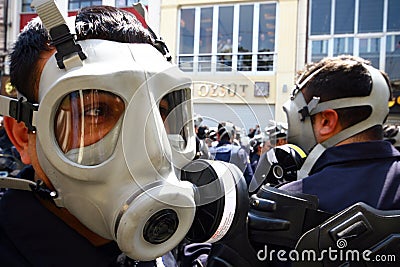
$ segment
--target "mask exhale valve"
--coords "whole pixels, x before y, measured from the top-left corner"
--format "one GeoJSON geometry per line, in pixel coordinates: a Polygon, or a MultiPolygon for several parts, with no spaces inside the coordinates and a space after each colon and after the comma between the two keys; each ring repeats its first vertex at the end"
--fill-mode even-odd
{"type": "Polygon", "coordinates": [[[179,221],[177,214],[174,210],[170,209],[165,209],[159,211],[150,217],[150,218],[146,223],[144,227],[143,234],[144,239],[150,243],[155,244],[160,244],[168,240],[176,231],[178,227],[179,221]]]}

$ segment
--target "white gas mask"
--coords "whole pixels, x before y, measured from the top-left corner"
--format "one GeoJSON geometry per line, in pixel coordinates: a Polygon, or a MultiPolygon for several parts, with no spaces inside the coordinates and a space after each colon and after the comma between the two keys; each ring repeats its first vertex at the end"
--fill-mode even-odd
{"type": "Polygon", "coordinates": [[[372,89],[370,95],[362,97],[350,97],[321,102],[319,97],[315,97],[307,104],[303,95],[302,90],[309,81],[323,69],[323,67],[314,71],[301,83],[297,83],[293,92],[290,100],[284,104],[283,108],[287,116],[289,130],[288,131],[288,142],[299,146],[305,151],[311,151],[308,155],[306,160],[298,173],[298,178],[304,178],[308,175],[316,161],[326,148],[332,147],[342,141],[375,125],[382,125],[389,111],[387,103],[390,95],[390,91],[386,82],[382,74],[372,66],[364,65],[371,77],[372,83],[372,89]],[[369,106],[373,110],[368,118],[345,129],[335,135],[322,143],[317,143],[313,130],[311,120],[311,116],[328,109],[337,109],[357,106],[369,106]]]}
{"type": "Polygon", "coordinates": [[[146,44],[126,44],[100,40],[86,40],[79,43],[88,58],[79,66],[70,68],[65,61],[66,69],[58,69],[55,58],[51,57],[44,67],[39,86],[39,108],[36,121],[38,158],[43,169],[59,194],[56,204],[65,207],[90,229],[103,237],[116,240],[122,250],[132,258],[146,260],[152,259],[171,249],[183,238],[190,227],[195,213],[194,193],[192,183],[180,181],[176,171],[191,161],[195,152],[193,125],[191,120],[190,81],[176,67],[172,67],[155,48],[146,44]]]}
{"type": "Polygon", "coordinates": [[[147,254],[149,259],[153,258],[167,247],[171,249],[176,245],[176,241],[183,238],[191,225],[195,210],[192,184],[179,180],[175,171],[190,162],[194,155],[195,149],[193,127],[190,117],[192,113],[189,88],[190,80],[169,64],[157,50],[146,44],[126,44],[100,40],[89,40],[79,42],[87,57],[81,66],[70,68],[66,62],[66,69],[58,69],[53,56],[44,67],[39,86],[39,99],[40,107],[37,114],[37,150],[40,164],[59,194],[58,205],[65,207],[83,223],[95,232],[106,238],[116,240],[123,251],[137,251],[131,257],[138,259],[147,254]]]}
{"type": "Polygon", "coordinates": [[[315,107],[310,105],[317,105],[316,101],[311,101],[307,104],[301,91],[311,78],[313,78],[318,72],[322,70],[322,68],[317,70],[311,74],[301,83],[297,82],[291,96],[290,100],[283,104],[283,109],[286,114],[288,123],[288,143],[295,144],[301,147],[306,152],[310,151],[317,143],[314,134],[311,122],[311,116],[304,114],[308,109],[312,111],[315,107]]]}
{"type": "MultiPolygon", "coordinates": [[[[51,194],[57,206],[66,208],[81,222],[98,235],[117,242],[120,249],[133,259],[142,260],[152,260],[171,250],[181,242],[191,228],[199,202],[198,191],[211,192],[191,183],[202,175],[203,169],[192,170],[193,164],[183,170],[195,156],[195,135],[192,117],[191,80],[175,66],[168,62],[160,52],[149,44],[133,44],[93,39],[76,42],[68,37],[69,31],[53,0],[37,0],[34,4],[47,29],[59,29],[64,35],[59,44],[69,46],[66,53],[57,47],[57,54],[47,61],[40,78],[38,99],[39,105],[34,105],[22,100],[17,101],[1,96],[0,114],[13,117],[24,123],[37,134],[37,152],[40,165],[57,192],[51,194]]],[[[232,165],[225,163],[208,163],[204,161],[202,166],[212,171],[213,178],[207,174],[207,178],[217,186],[220,194],[201,201],[203,205],[218,200],[220,209],[205,241],[215,242],[221,239],[229,229],[235,214],[237,197],[235,187],[241,180],[241,173],[232,165]],[[226,218],[232,220],[228,224],[226,218]]],[[[2,187],[31,190],[34,182],[6,179],[1,181],[2,187]]]]}

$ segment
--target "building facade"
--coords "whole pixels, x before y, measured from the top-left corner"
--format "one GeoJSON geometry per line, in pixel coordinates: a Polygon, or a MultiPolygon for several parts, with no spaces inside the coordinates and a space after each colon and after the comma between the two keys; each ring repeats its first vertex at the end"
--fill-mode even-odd
{"type": "Polygon", "coordinates": [[[285,121],[285,116],[281,107],[289,98],[296,71],[302,69],[305,63],[317,61],[326,56],[336,56],[342,54],[350,54],[368,59],[376,67],[388,73],[396,90],[400,77],[400,12],[400,0],[316,0],[234,1],[176,0],[161,2],[161,32],[171,46],[176,62],[181,68],[192,76],[194,81],[195,110],[216,122],[224,119],[229,120],[248,129],[250,124],[259,124],[264,125],[272,118],[278,121],[285,121]],[[171,18],[176,18],[174,27],[171,18]]]}
{"type": "MultiPolygon", "coordinates": [[[[302,69],[305,63],[318,60],[325,56],[332,56],[342,54],[352,54],[369,59],[374,66],[387,72],[395,85],[400,84],[400,15],[400,0],[218,0],[57,0],[57,4],[65,14],[73,15],[78,9],[84,6],[101,4],[117,6],[132,11],[131,4],[140,1],[147,6],[149,13],[149,23],[154,31],[162,36],[169,48],[175,63],[179,64],[180,68],[193,78],[194,111],[202,116],[208,126],[215,126],[220,120],[228,120],[245,130],[259,124],[263,129],[271,119],[282,121],[286,120],[282,107],[283,103],[289,99],[296,71],[302,69]]],[[[36,15],[30,7],[31,0],[0,0],[0,53],[7,54],[22,27],[36,15]]],[[[1,68],[2,77],[7,77],[8,65],[6,59],[1,68]]],[[[2,78],[2,89],[6,84],[2,78]]]]}
{"type": "Polygon", "coordinates": [[[285,120],[285,116],[282,110],[282,105],[289,97],[294,77],[296,65],[296,49],[298,0],[262,1],[233,1],[178,0],[174,1],[161,1],[161,19],[160,30],[161,34],[166,40],[177,64],[194,79],[194,110],[203,116],[208,126],[216,126],[219,121],[227,120],[244,129],[248,129],[258,124],[263,128],[268,125],[269,120],[274,119],[280,121],[285,120]]]}

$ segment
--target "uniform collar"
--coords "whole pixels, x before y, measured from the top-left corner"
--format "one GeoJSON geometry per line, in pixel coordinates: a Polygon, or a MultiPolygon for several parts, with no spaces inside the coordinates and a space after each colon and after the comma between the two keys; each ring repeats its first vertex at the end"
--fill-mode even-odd
{"type": "Polygon", "coordinates": [[[334,165],[343,163],[351,161],[364,160],[373,160],[393,157],[394,158],[400,158],[400,152],[387,141],[369,141],[367,142],[360,142],[331,147],[325,150],[321,156],[319,157],[311,171],[310,175],[311,174],[315,173],[326,167],[330,165],[334,165]]]}

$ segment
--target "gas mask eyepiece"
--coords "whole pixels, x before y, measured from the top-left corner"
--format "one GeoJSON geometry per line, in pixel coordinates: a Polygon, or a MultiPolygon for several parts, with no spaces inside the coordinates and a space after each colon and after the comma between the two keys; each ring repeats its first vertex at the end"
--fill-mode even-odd
{"type": "Polygon", "coordinates": [[[190,136],[190,129],[192,125],[191,118],[187,116],[190,112],[190,107],[191,93],[188,88],[171,92],[162,97],[159,103],[159,108],[160,112],[166,131],[172,149],[178,151],[184,151],[187,147],[190,136]]]}
{"type": "Polygon", "coordinates": [[[91,166],[102,163],[109,159],[113,153],[116,146],[118,137],[120,133],[121,123],[125,108],[124,101],[119,97],[113,93],[94,89],[86,89],[84,90],[76,90],[64,96],[55,114],[54,125],[55,136],[58,144],[61,150],[68,159],[80,165],[91,166]]]}

